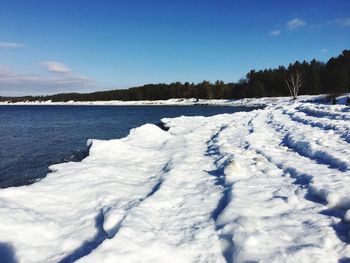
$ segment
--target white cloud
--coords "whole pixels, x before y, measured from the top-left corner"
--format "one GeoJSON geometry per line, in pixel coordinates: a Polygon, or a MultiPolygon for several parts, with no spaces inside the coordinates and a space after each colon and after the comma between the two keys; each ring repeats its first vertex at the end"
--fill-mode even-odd
{"type": "Polygon", "coordinates": [[[271,36],[277,36],[281,34],[281,31],[279,30],[272,30],[274,31],[270,31],[269,34],[271,36]]]}
{"type": "Polygon", "coordinates": [[[321,53],[327,53],[328,51],[328,49],[327,48],[323,48],[321,51],[321,53]]]}
{"type": "Polygon", "coordinates": [[[346,27],[350,27],[350,17],[345,18],[343,17],[344,18],[339,18],[327,21],[322,23],[314,24],[310,25],[310,27],[315,28],[322,28],[331,26],[346,27]]]}
{"type": "Polygon", "coordinates": [[[10,76],[12,74],[12,70],[7,66],[5,65],[1,65],[0,63],[0,79],[1,77],[10,76]]]}
{"type": "Polygon", "coordinates": [[[59,68],[59,69],[54,68],[52,72],[61,72],[65,74],[43,75],[29,73],[25,74],[16,72],[11,70],[5,65],[0,65],[0,96],[12,96],[35,95],[42,95],[66,92],[87,92],[94,91],[101,88],[97,84],[95,80],[87,77],[77,75],[59,68]]]}
{"type": "Polygon", "coordinates": [[[287,29],[289,30],[293,30],[306,26],[307,23],[303,20],[299,18],[295,18],[291,20],[290,20],[285,24],[287,29]]]}
{"type": "Polygon", "coordinates": [[[44,66],[45,66],[47,70],[53,73],[67,73],[71,72],[71,69],[66,65],[60,62],[56,61],[43,61],[39,63],[44,66]]]}
{"type": "Polygon", "coordinates": [[[350,27],[350,18],[338,18],[340,19],[335,19],[337,20],[330,21],[331,23],[339,25],[339,26],[350,27]]]}
{"type": "Polygon", "coordinates": [[[0,42],[0,48],[4,49],[7,48],[9,49],[26,47],[26,45],[21,43],[9,42],[0,42]]]}

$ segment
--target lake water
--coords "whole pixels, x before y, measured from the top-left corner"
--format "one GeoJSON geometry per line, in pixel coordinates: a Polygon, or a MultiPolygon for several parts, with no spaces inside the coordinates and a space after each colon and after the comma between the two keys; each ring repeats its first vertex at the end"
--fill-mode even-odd
{"type": "Polygon", "coordinates": [[[30,184],[45,176],[49,171],[48,167],[53,164],[70,161],[79,161],[89,153],[86,145],[87,139],[112,139],[125,137],[131,129],[146,123],[159,123],[161,118],[165,117],[190,116],[210,116],[223,113],[233,113],[239,111],[247,111],[252,109],[241,107],[209,106],[14,106],[0,106],[0,188],[30,184]]]}

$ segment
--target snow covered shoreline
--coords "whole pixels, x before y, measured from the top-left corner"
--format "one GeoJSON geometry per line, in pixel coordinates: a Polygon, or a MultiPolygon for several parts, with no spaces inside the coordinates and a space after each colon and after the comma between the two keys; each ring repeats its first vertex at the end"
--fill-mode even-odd
{"type": "Polygon", "coordinates": [[[182,117],[162,120],[168,131],[164,131],[155,125],[147,124],[132,130],[126,138],[106,141],[93,139],[89,156],[80,162],[64,163],[52,166],[53,173],[33,185],[0,190],[0,256],[5,247],[13,254],[14,262],[167,262],[324,262],[346,262],[350,257],[349,237],[350,225],[350,107],[342,105],[324,105],[305,102],[316,97],[304,96],[296,103],[287,98],[232,101],[237,105],[269,105],[263,109],[208,117],[182,117]]]}
{"type": "MultiPolygon", "coordinates": [[[[261,98],[250,98],[234,100],[226,99],[214,99],[210,100],[206,99],[199,99],[199,100],[192,98],[187,99],[183,98],[163,100],[130,101],[119,101],[115,100],[107,101],[73,101],[63,102],[41,101],[28,101],[11,103],[13,102],[0,102],[0,106],[4,105],[11,106],[59,106],[238,106],[259,107],[263,107],[267,105],[285,103],[291,102],[291,97],[265,97],[261,98]]],[[[324,94],[319,95],[303,95],[298,97],[298,102],[310,102],[327,100],[328,95],[324,94]]],[[[350,94],[345,94],[337,98],[337,104],[346,104],[347,97],[350,97],[350,94]]]]}
{"type": "Polygon", "coordinates": [[[29,101],[10,103],[12,102],[0,102],[0,105],[46,105],[44,106],[53,105],[62,106],[66,105],[79,106],[180,106],[203,105],[234,105],[238,102],[234,100],[208,100],[202,99],[198,100],[191,98],[193,99],[174,99],[164,100],[142,101],[119,101],[115,100],[107,101],[73,101],[63,102],[41,101],[29,101]]]}
{"type": "MultiPolygon", "coordinates": [[[[207,100],[209,99],[201,99],[197,100],[193,98],[189,99],[174,99],[164,100],[142,101],[85,101],[73,101],[63,102],[41,101],[29,101],[10,103],[12,102],[0,102],[0,105],[30,105],[41,106],[39,105],[47,106],[51,105],[62,106],[68,105],[73,106],[191,106],[195,105],[224,106],[262,106],[273,103],[283,103],[288,102],[292,99],[290,97],[286,97],[272,98],[267,97],[258,99],[254,98],[251,98],[235,100],[217,99],[207,100]]],[[[308,95],[304,96],[299,96],[299,101],[319,100],[327,96],[325,95],[308,95]]],[[[346,96],[340,98],[343,104],[346,96]]]]}

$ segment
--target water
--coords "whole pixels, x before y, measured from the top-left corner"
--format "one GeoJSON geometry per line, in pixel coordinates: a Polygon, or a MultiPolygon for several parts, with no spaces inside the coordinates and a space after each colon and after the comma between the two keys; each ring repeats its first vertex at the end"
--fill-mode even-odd
{"type": "Polygon", "coordinates": [[[159,123],[162,117],[175,117],[183,115],[190,116],[209,116],[224,113],[233,113],[239,111],[246,111],[251,109],[242,107],[206,106],[0,106],[0,188],[30,184],[45,176],[49,171],[48,167],[53,164],[70,161],[80,161],[89,153],[86,145],[87,139],[112,139],[125,137],[130,129],[146,123],[159,123]]]}

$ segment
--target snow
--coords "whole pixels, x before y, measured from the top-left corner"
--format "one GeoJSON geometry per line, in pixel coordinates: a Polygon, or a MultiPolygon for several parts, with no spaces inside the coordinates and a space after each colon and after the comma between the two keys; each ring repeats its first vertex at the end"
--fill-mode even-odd
{"type": "MultiPolygon", "coordinates": [[[[270,97],[266,97],[262,98],[249,98],[236,100],[232,99],[210,99],[212,100],[205,99],[185,98],[180,98],[164,100],[155,100],[125,101],[116,100],[102,101],[75,101],[71,100],[66,102],[52,102],[51,100],[43,101],[27,101],[17,102],[13,103],[8,101],[0,102],[0,105],[53,105],[60,106],[64,105],[77,106],[123,106],[171,106],[207,105],[220,106],[264,106],[267,104],[286,103],[291,101],[291,97],[280,97],[276,98],[270,97]]],[[[304,95],[298,97],[298,101],[321,101],[325,99],[326,95],[304,95]]],[[[346,98],[349,96],[346,94],[337,99],[338,104],[346,104],[346,98]]]]}
{"type": "Polygon", "coordinates": [[[161,120],[169,130],[165,131],[154,125],[148,124],[132,130],[126,138],[115,140],[89,140],[90,155],[82,161],[58,164],[51,167],[52,172],[47,177],[33,185],[0,190],[0,259],[8,251],[13,251],[16,262],[247,262],[348,262],[350,257],[350,146],[350,108],[344,105],[329,105],[312,103],[310,97],[306,96],[297,102],[282,98],[235,101],[242,105],[267,105],[265,109],[206,117],[183,117],[161,120]]]}
{"type": "Polygon", "coordinates": [[[344,216],[344,221],[348,223],[350,223],[350,210],[347,210],[344,216]]]}
{"type": "Polygon", "coordinates": [[[120,209],[108,208],[103,211],[103,218],[104,220],[103,225],[103,229],[107,234],[110,238],[114,236],[119,228],[121,223],[125,217],[125,211],[120,209]]]}

